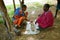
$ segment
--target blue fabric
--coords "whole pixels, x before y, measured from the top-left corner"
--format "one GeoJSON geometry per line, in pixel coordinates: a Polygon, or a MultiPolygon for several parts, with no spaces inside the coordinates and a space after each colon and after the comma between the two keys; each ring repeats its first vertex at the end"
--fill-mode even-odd
{"type": "Polygon", "coordinates": [[[14,15],[20,15],[19,11],[20,9],[21,8],[17,8],[15,11],[14,15]]]}
{"type": "Polygon", "coordinates": [[[23,16],[25,15],[24,12],[21,14],[20,15],[19,10],[21,10],[21,8],[17,8],[15,11],[14,15],[23,16]]]}

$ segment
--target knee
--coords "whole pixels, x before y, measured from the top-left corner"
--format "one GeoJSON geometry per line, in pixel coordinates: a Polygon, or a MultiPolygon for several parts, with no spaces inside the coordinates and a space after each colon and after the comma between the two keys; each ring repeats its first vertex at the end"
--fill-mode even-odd
{"type": "Polygon", "coordinates": [[[21,17],[18,19],[20,19],[24,20],[25,18],[26,17],[21,17]]]}

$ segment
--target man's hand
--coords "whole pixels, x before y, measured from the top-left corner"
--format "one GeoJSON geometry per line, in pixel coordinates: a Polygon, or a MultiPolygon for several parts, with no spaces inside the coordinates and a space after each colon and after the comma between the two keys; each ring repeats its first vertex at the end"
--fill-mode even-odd
{"type": "Polygon", "coordinates": [[[28,16],[28,12],[27,13],[26,11],[25,16],[28,16]]]}
{"type": "Polygon", "coordinates": [[[22,10],[20,10],[19,13],[22,14],[22,10]]]}

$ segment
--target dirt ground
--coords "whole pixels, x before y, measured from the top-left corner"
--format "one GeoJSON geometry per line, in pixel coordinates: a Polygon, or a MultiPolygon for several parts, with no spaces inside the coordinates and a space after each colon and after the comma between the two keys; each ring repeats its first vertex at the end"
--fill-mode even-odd
{"type": "MultiPolygon", "coordinates": [[[[57,17],[54,21],[54,24],[52,28],[48,28],[44,30],[40,31],[40,33],[36,35],[26,35],[16,36],[14,33],[12,36],[13,39],[16,40],[60,40],[60,13],[59,15],[60,12],[58,12],[58,16],[57,17]]],[[[7,36],[7,32],[5,30],[7,29],[4,29],[5,27],[4,28],[2,23],[0,26],[0,40],[9,40],[8,37],[4,37],[7,36]],[[6,39],[3,39],[4,38],[6,39]]],[[[33,19],[32,19],[33,21],[37,16],[37,12],[38,14],[43,12],[39,10],[42,10],[40,9],[36,11],[35,12],[36,17],[35,16],[33,17],[32,15],[33,19]]],[[[54,15],[56,8],[55,7],[51,7],[51,9],[54,15]]],[[[31,17],[30,16],[30,18],[31,18],[31,17]]]]}

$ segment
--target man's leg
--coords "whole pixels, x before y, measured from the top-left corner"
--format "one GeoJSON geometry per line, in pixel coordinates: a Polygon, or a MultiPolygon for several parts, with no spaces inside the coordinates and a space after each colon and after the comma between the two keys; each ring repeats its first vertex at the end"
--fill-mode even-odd
{"type": "Polygon", "coordinates": [[[13,22],[13,24],[17,24],[18,20],[19,19],[15,19],[13,22]]]}
{"type": "Polygon", "coordinates": [[[58,9],[56,9],[55,19],[57,16],[58,9]]]}
{"type": "Polygon", "coordinates": [[[18,21],[17,25],[20,26],[24,19],[24,17],[20,17],[18,21]]]}

